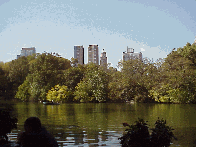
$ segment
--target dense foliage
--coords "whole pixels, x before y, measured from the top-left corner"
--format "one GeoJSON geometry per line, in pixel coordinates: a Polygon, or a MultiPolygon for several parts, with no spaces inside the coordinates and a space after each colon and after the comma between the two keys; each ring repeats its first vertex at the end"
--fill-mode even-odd
{"type": "Polygon", "coordinates": [[[46,100],[56,102],[64,101],[65,102],[69,101],[69,96],[70,92],[68,90],[67,86],[63,85],[62,86],[58,85],[56,85],[52,88],[50,88],[52,89],[48,91],[46,98],[46,100]]]}
{"type": "Polygon", "coordinates": [[[74,99],[81,102],[105,102],[107,101],[108,87],[109,80],[108,79],[108,75],[105,71],[94,64],[92,62],[85,67],[86,70],[85,70],[83,79],[78,84],[75,88],[76,89],[74,95],[75,95],[74,99]]]}
{"type": "Polygon", "coordinates": [[[166,125],[166,120],[165,122],[162,118],[160,121],[159,117],[155,124],[155,128],[151,129],[152,131],[152,133],[150,135],[147,124],[143,119],[138,118],[138,122],[137,120],[134,125],[130,125],[126,123],[124,123],[122,124],[126,127],[127,125],[129,128],[125,130],[125,134],[121,137],[118,139],[122,140],[119,142],[121,143],[123,147],[169,147],[173,137],[174,138],[175,138],[173,133],[172,130],[174,130],[170,127],[166,125]]]}
{"type": "MultiPolygon", "coordinates": [[[[46,100],[46,93],[53,87],[58,84],[62,82],[64,76],[64,72],[69,68],[71,67],[69,59],[65,59],[48,53],[44,53],[42,54],[37,54],[34,59],[33,59],[28,63],[29,67],[28,74],[26,77],[25,81],[18,87],[18,90],[15,96],[15,97],[20,99],[24,101],[31,101],[46,100]]],[[[17,59],[21,61],[21,58],[17,59]]]]}
{"type": "Polygon", "coordinates": [[[73,59],[69,60],[61,57],[57,54],[44,53],[26,57],[22,57],[7,63],[0,63],[0,97],[8,99],[14,97],[26,101],[38,101],[47,99],[47,94],[55,85],[66,86],[66,101],[73,102],[71,101],[82,102],[123,102],[132,100],[138,102],[156,102],[179,103],[196,103],[196,44],[187,43],[183,48],[173,49],[171,53],[164,59],[161,59],[154,62],[147,58],[144,58],[143,61],[137,59],[126,61],[120,61],[118,64],[118,69],[108,66],[107,68],[91,63],[81,66],[83,65],[76,64],[77,60],[73,59]]]}

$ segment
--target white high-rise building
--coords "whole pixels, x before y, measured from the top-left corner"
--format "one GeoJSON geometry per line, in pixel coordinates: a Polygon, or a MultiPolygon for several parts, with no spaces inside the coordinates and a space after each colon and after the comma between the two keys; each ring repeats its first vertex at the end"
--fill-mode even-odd
{"type": "Polygon", "coordinates": [[[21,54],[19,55],[17,55],[17,59],[22,56],[25,56],[26,57],[33,54],[36,54],[36,50],[35,47],[31,47],[29,48],[23,47],[21,51],[21,54]]]}
{"type": "Polygon", "coordinates": [[[123,61],[127,61],[131,59],[140,59],[142,62],[142,53],[141,52],[137,53],[135,53],[133,48],[128,48],[128,45],[127,48],[127,52],[123,52],[123,61]]]}

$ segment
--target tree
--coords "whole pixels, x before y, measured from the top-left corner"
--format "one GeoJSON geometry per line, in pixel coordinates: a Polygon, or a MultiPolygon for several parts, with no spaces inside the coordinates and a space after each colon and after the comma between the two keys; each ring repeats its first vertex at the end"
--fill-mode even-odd
{"type": "Polygon", "coordinates": [[[6,92],[8,84],[9,80],[8,82],[6,75],[5,74],[5,72],[1,66],[0,67],[0,97],[6,97],[6,92]]]}
{"type": "Polygon", "coordinates": [[[148,65],[142,62],[141,60],[137,59],[132,59],[134,60],[123,61],[119,63],[119,67],[121,67],[122,76],[122,80],[124,89],[123,91],[125,100],[129,100],[127,101],[133,100],[141,102],[146,102],[148,99],[148,91],[147,87],[148,77],[150,74],[148,76],[148,65]]]}
{"type": "Polygon", "coordinates": [[[8,92],[10,97],[14,97],[15,93],[16,94],[18,87],[19,86],[23,83],[25,79],[29,72],[29,66],[28,61],[26,57],[21,57],[21,58],[14,60],[13,60],[10,62],[6,63],[4,67],[5,71],[5,74],[8,80],[8,83],[7,84],[9,85],[7,90],[7,94],[8,92]]]}
{"type": "Polygon", "coordinates": [[[79,65],[77,66],[79,67],[75,67],[69,68],[69,69],[65,71],[64,75],[63,79],[64,78],[62,81],[62,84],[67,85],[68,89],[73,92],[74,92],[75,88],[80,81],[82,80],[84,76],[85,68],[83,66],[79,65]]]}
{"type": "Polygon", "coordinates": [[[27,75],[29,70],[29,66],[28,61],[26,57],[20,57],[19,59],[13,60],[9,63],[9,74],[8,76],[11,82],[16,82],[18,86],[19,85],[22,84],[25,79],[27,75]]]}
{"type": "Polygon", "coordinates": [[[89,101],[96,102],[105,102],[107,101],[108,87],[108,83],[109,83],[108,79],[108,74],[98,66],[93,63],[90,63],[86,65],[85,69],[85,75],[84,77],[76,87],[76,89],[74,93],[75,97],[75,101],[76,100],[83,102],[87,102],[89,101]]]}
{"type": "Polygon", "coordinates": [[[17,98],[23,101],[27,101],[25,102],[29,101],[31,95],[30,94],[30,90],[29,92],[30,88],[30,85],[28,81],[29,80],[25,80],[23,84],[21,84],[18,88],[18,90],[15,96],[15,98],[17,98]]]}
{"type": "Polygon", "coordinates": [[[63,85],[62,86],[58,85],[55,85],[54,88],[50,88],[52,89],[48,91],[47,96],[46,96],[48,101],[58,102],[63,101],[69,101],[68,97],[69,93],[67,90],[67,86],[63,85]]]}
{"type": "Polygon", "coordinates": [[[196,101],[196,70],[195,59],[196,45],[194,44],[192,45],[188,43],[187,45],[182,48],[178,48],[177,51],[175,49],[170,53],[162,64],[158,69],[158,74],[159,76],[157,82],[155,82],[155,86],[150,90],[150,93],[156,101],[164,102],[183,103],[195,103],[196,101]]]}
{"type": "Polygon", "coordinates": [[[49,89],[55,85],[61,82],[63,74],[63,72],[67,69],[71,67],[70,62],[70,61],[61,57],[57,57],[47,53],[43,53],[43,54],[37,56],[37,58],[33,61],[31,62],[30,67],[30,74],[28,79],[29,79],[31,91],[31,96],[32,98],[36,98],[39,100],[45,100],[46,98],[46,94],[49,89]]]}
{"type": "Polygon", "coordinates": [[[72,67],[76,67],[78,63],[78,59],[72,57],[71,60],[71,65],[72,67]]]}
{"type": "Polygon", "coordinates": [[[109,101],[114,102],[121,102],[125,101],[124,94],[123,96],[124,92],[124,83],[122,82],[123,80],[122,72],[118,71],[115,69],[111,67],[112,68],[109,68],[108,72],[109,78],[109,82],[108,86],[109,90],[108,97],[109,101]]]}
{"type": "Polygon", "coordinates": [[[44,53],[42,54],[38,54],[31,58],[28,58],[29,64],[29,72],[27,76],[26,74],[26,79],[24,83],[18,88],[18,91],[16,97],[17,98],[24,100],[36,101],[45,100],[46,98],[46,94],[51,88],[59,83],[62,83],[64,73],[67,69],[71,67],[69,59],[65,59],[61,57],[58,56],[60,55],[53,55],[48,53],[44,53]]]}

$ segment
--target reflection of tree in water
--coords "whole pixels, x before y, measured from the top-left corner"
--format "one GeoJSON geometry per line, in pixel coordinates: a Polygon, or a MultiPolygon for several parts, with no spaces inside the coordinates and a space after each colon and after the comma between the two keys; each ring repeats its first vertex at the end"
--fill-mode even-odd
{"type": "Polygon", "coordinates": [[[114,112],[114,108],[108,107],[108,105],[100,103],[98,104],[93,103],[89,103],[87,104],[81,104],[75,107],[76,116],[77,122],[78,122],[80,126],[85,126],[85,131],[87,131],[85,135],[85,143],[90,144],[98,144],[100,140],[105,141],[107,141],[108,137],[107,134],[109,134],[105,131],[103,130],[108,130],[110,126],[109,115],[109,114],[114,112]]]}
{"type": "Polygon", "coordinates": [[[67,116],[68,119],[69,117],[69,122],[71,122],[75,124],[77,123],[76,114],[75,107],[74,106],[76,105],[71,104],[67,104],[65,108],[64,106],[65,109],[62,111],[64,111],[66,116],[67,116]]]}
{"type": "Polygon", "coordinates": [[[108,135],[109,133],[105,131],[102,131],[101,136],[102,141],[107,141],[108,137],[108,135]]]}
{"type": "Polygon", "coordinates": [[[98,143],[99,141],[99,137],[98,139],[99,135],[99,131],[97,130],[88,130],[87,133],[87,143],[89,144],[98,143]]]}
{"type": "Polygon", "coordinates": [[[75,130],[73,130],[73,134],[75,141],[75,145],[84,144],[83,137],[84,139],[84,134],[83,130],[79,129],[81,130],[77,129],[75,130]]]}
{"type": "Polygon", "coordinates": [[[47,129],[48,130],[53,134],[60,145],[61,146],[63,146],[63,143],[70,144],[78,145],[80,144],[84,144],[83,137],[84,139],[84,134],[83,130],[79,126],[71,125],[62,125],[56,126],[58,125],[53,126],[49,125],[50,126],[45,126],[47,129]]]}

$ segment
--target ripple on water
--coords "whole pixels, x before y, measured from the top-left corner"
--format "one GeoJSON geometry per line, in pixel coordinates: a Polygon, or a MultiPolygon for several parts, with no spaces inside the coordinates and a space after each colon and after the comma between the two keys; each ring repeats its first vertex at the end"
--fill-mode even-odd
{"type": "MultiPolygon", "coordinates": [[[[120,137],[121,133],[113,130],[104,131],[102,130],[97,131],[83,130],[77,129],[73,127],[62,127],[58,126],[50,130],[49,131],[49,132],[53,132],[53,134],[59,145],[60,146],[79,146],[83,147],[88,146],[120,146],[118,138],[120,137]]],[[[8,135],[10,141],[14,143],[16,142],[18,133],[21,132],[21,129],[17,130],[14,130],[9,134],[8,135]]],[[[48,125],[46,128],[50,128],[48,125]]]]}

